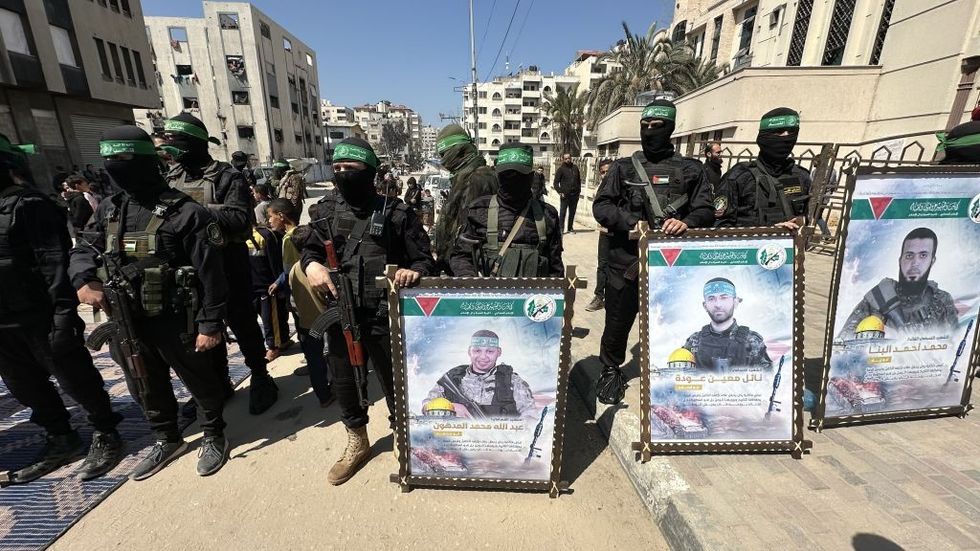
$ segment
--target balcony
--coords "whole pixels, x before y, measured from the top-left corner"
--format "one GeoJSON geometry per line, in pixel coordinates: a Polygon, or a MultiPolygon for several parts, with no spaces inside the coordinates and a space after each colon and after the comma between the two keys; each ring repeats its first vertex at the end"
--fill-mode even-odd
{"type": "Polygon", "coordinates": [[[85,76],[84,71],[80,68],[67,65],[60,65],[60,67],[65,85],[66,91],[69,95],[89,97],[90,93],[85,76]]]}
{"type": "Polygon", "coordinates": [[[35,88],[44,89],[46,84],[40,62],[36,56],[23,54],[14,52],[8,50],[8,55],[17,85],[26,88],[35,88]]]}

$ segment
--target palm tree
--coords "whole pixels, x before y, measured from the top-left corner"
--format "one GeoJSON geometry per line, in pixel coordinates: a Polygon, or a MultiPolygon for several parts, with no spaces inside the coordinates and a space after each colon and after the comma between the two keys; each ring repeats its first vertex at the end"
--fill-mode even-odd
{"type": "Polygon", "coordinates": [[[694,56],[693,48],[687,43],[677,45],[671,42],[664,31],[657,28],[656,23],[650,26],[645,35],[633,34],[626,22],[622,22],[625,39],[618,47],[602,56],[598,62],[609,61],[618,64],[588,93],[588,122],[590,128],[594,128],[598,121],[619,107],[633,104],[639,93],[652,90],[667,91],[680,95],[705,84],[718,77],[719,70],[713,62],[703,63],[694,56]]]}
{"type": "Polygon", "coordinates": [[[575,157],[579,156],[581,149],[582,137],[585,121],[585,108],[587,100],[587,94],[577,94],[577,84],[570,87],[556,86],[555,93],[546,95],[543,105],[544,110],[550,119],[550,124],[557,135],[555,143],[559,145],[563,153],[568,153],[575,157]]]}

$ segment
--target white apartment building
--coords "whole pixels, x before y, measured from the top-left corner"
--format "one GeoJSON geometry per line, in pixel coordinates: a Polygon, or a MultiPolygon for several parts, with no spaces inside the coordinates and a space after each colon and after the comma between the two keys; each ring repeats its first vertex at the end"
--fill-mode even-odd
{"type": "MultiPolygon", "coordinates": [[[[382,100],[374,104],[366,104],[354,107],[354,120],[363,130],[368,137],[364,138],[371,144],[373,148],[381,154],[381,138],[383,125],[390,121],[401,121],[405,126],[411,141],[421,141],[422,118],[415,111],[405,105],[395,104],[387,100],[382,100]]],[[[402,154],[407,154],[407,145],[402,154]]]]}
{"type": "Polygon", "coordinates": [[[52,181],[57,166],[70,170],[73,164],[83,168],[86,164],[102,166],[98,143],[105,129],[124,124],[133,124],[133,107],[153,107],[159,102],[149,47],[146,39],[141,6],[138,0],[62,1],[0,1],[0,131],[15,143],[29,143],[37,145],[38,155],[28,156],[35,179],[44,190],[52,181]]]}
{"type": "MultiPolygon", "coordinates": [[[[670,32],[673,38],[690,40],[701,57],[734,68],[730,74],[676,99],[678,114],[675,136],[685,154],[695,153],[698,145],[711,138],[753,144],[761,115],[774,107],[785,106],[799,110],[802,119],[800,141],[854,144],[867,153],[886,142],[893,150],[912,146],[929,158],[936,142],[932,134],[965,121],[980,97],[976,76],[980,65],[980,3],[973,0],[783,0],[678,0],[670,32]]],[[[597,130],[599,150],[607,154],[624,156],[639,147],[636,107],[624,107],[602,120],[597,130]]]]}
{"type": "Polygon", "coordinates": [[[437,151],[436,145],[437,141],[437,137],[439,129],[431,125],[422,126],[421,133],[421,148],[422,158],[426,160],[435,158],[437,151]]]}
{"type": "Polygon", "coordinates": [[[186,110],[203,121],[212,135],[222,141],[220,146],[210,145],[212,156],[226,161],[235,150],[244,151],[261,163],[269,163],[277,158],[324,158],[324,141],[320,117],[319,82],[315,51],[249,3],[204,1],[204,18],[146,17],[147,32],[153,51],[162,109],[135,111],[136,120],[149,131],[160,131],[166,119],[186,110]]]}
{"type": "MultiPolygon", "coordinates": [[[[565,69],[565,75],[577,78],[578,82],[577,90],[579,94],[588,94],[599,82],[603,78],[621,65],[609,59],[600,61],[601,57],[609,52],[598,50],[581,50],[577,52],[575,60],[565,69]]],[[[581,157],[592,157],[597,153],[596,135],[586,127],[583,131],[583,135],[581,157]]]]}
{"type": "Polygon", "coordinates": [[[330,100],[320,99],[320,105],[321,119],[326,123],[334,124],[337,123],[351,123],[355,122],[355,114],[353,109],[345,106],[334,105],[330,100]]]}
{"type": "Polygon", "coordinates": [[[560,87],[569,88],[580,82],[577,76],[542,74],[534,65],[513,75],[498,77],[491,81],[477,84],[477,97],[472,99],[472,86],[466,86],[463,95],[464,126],[474,135],[475,114],[479,119],[477,130],[479,151],[485,155],[495,156],[500,144],[519,142],[534,146],[536,163],[547,164],[551,157],[556,155],[550,120],[543,110],[543,101],[560,87]],[[476,103],[476,113],[474,113],[474,99],[476,103]]]}

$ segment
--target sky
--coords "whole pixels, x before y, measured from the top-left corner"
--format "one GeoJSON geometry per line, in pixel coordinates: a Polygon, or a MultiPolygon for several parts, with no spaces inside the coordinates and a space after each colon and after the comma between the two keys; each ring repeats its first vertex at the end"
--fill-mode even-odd
{"type": "MultiPolygon", "coordinates": [[[[253,0],[254,5],[317,52],[321,96],[337,105],[353,106],[385,99],[409,106],[422,115],[424,124],[443,126],[438,114],[459,114],[462,104],[461,94],[453,88],[471,80],[468,5],[467,0],[363,0],[343,3],[335,0],[253,0]]],[[[519,66],[537,65],[542,72],[562,73],[579,49],[607,49],[624,36],[621,23],[625,21],[635,33],[644,32],[655,21],[662,27],[669,24],[674,3],[669,0],[474,0],[478,79],[484,81],[490,75],[506,74],[504,61],[509,57],[511,72],[519,66]],[[490,73],[499,49],[499,59],[490,73]]],[[[145,16],[203,17],[202,0],[141,0],[145,16]]]]}

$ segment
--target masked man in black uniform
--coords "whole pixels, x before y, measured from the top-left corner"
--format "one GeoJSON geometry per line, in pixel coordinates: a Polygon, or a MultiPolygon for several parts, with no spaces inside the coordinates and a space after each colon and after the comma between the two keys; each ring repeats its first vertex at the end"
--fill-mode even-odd
{"type": "MultiPolygon", "coordinates": [[[[211,140],[203,123],[188,113],[181,113],[165,123],[166,148],[177,163],[167,176],[170,185],[188,195],[209,209],[223,233],[225,244],[223,250],[225,271],[228,279],[227,325],[235,335],[251,375],[249,410],[251,414],[260,414],[269,409],[278,398],[278,387],[268,372],[263,338],[252,303],[252,288],[247,240],[251,234],[254,221],[251,193],[245,178],[229,164],[212,159],[208,152],[208,144],[211,140]]],[[[216,366],[227,379],[228,369],[227,355],[216,354],[216,366]]],[[[229,395],[234,392],[228,382],[226,390],[229,395]]]]}
{"type": "Polygon", "coordinates": [[[43,194],[30,187],[32,180],[24,151],[33,151],[33,146],[16,146],[0,134],[0,376],[13,396],[32,411],[31,420],[46,431],[46,443],[33,463],[8,475],[10,483],[28,483],[82,457],[85,451],[82,440],[69,423],[70,415],[49,376],[53,375],[63,390],[85,409],[95,430],[88,456],[76,473],[81,480],[89,480],[104,475],[117,465],[124,455],[124,447],[116,428],[123,417],[113,411],[101,377],[84,345],[83,336],[84,323],[77,314],[78,301],[67,274],[70,240],[63,211],[43,194]]]}
{"type": "Polygon", "coordinates": [[[728,227],[777,226],[795,230],[804,224],[812,180],[808,172],[797,164],[792,157],[792,151],[797,141],[800,121],[798,112],[787,108],[777,108],[765,114],[761,121],[757,140],[760,150],[759,157],[754,161],[738,163],[723,176],[715,191],[715,208],[719,226],[728,227]]]}
{"type": "Polygon", "coordinates": [[[605,302],[605,325],[599,354],[603,369],[597,384],[597,399],[603,403],[614,404],[622,401],[627,385],[620,370],[625,358],[629,334],[638,312],[639,302],[637,277],[638,251],[637,241],[629,237],[638,222],[644,220],[669,235],[680,235],[690,227],[710,227],[714,221],[710,184],[700,161],[676,155],[670,140],[675,125],[676,109],[671,101],[655,100],[646,106],[641,116],[640,127],[642,150],[627,158],[617,160],[609,171],[594,202],[593,213],[598,223],[609,230],[609,254],[605,302]]]}
{"type": "Polygon", "coordinates": [[[187,446],[178,428],[178,409],[170,379],[170,368],[182,379],[203,412],[201,426],[204,431],[197,470],[201,477],[216,473],[227,460],[229,445],[223,435],[224,378],[214,367],[214,356],[220,354],[227,287],[219,244],[222,235],[208,210],[180,191],[169,188],[159,170],[157,153],[148,134],[134,126],[121,126],[105,131],[99,148],[107,170],[122,191],[101,202],[85,232],[89,239],[72,249],[69,275],[81,302],[104,309],[115,323],[120,323],[126,313],[113,310],[113,302],[105,297],[107,288],[122,291],[133,300],[129,314],[141,359],[141,368],[125,354],[122,342],[111,342],[115,359],[123,366],[130,392],[141,406],[157,439],[149,454],[135,468],[131,476],[135,481],[150,477],[183,452],[187,446]],[[197,273],[184,279],[181,274],[197,273]]]}
{"type": "MultiPolygon", "coordinates": [[[[330,297],[339,296],[328,269],[324,242],[332,234],[340,265],[338,276],[349,279],[353,293],[354,314],[359,325],[365,354],[381,382],[390,413],[394,411],[391,347],[386,291],[375,287],[376,277],[383,276],[387,263],[399,266],[394,281],[400,286],[414,285],[420,277],[433,274],[434,266],[429,239],[414,211],[403,202],[378,195],[373,184],[379,162],[372,148],[365,140],[349,138],[337,144],[333,158],[334,180],[338,193],[328,194],[310,209],[310,231],[302,251],[302,267],[312,287],[330,297]]],[[[330,470],[327,481],[338,486],[350,479],[370,456],[370,443],[367,436],[368,410],[360,403],[359,394],[367,391],[364,387],[358,388],[341,328],[335,323],[325,334],[328,344],[328,363],[333,375],[333,389],[341,409],[341,416],[348,434],[347,445],[341,457],[330,470]]]]}
{"type": "Polygon", "coordinates": [[[450,258],[450,265],[456,277],[561,277],[565,274],[562,259],[562,242],[557,210],[552,206],[532,197],[533,148],[517,142],[500,146],[495,169],[499,183],[497,194],[479,198],[467,208],[467,221],[450,258]]]}

